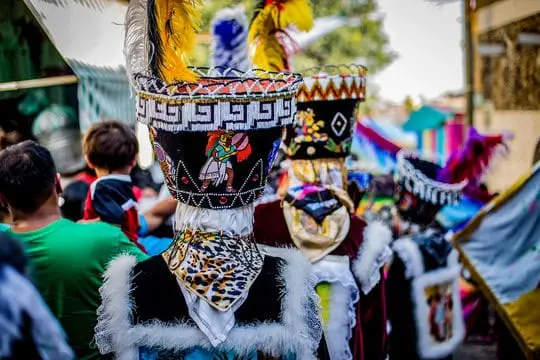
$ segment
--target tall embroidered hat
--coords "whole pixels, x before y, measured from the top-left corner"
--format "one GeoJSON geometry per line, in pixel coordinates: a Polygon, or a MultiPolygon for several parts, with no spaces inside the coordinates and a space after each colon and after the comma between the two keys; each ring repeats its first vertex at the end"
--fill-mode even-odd
{"type": "Polygon", "coordinates": [[[291,124],[296,108],[294,96],[301,81],[300,75],[282,74],[259,71],[244,72],[220,68],[207,69],[193,69],[199,78],[198,83],[187,82],[170,85],[155,77],[137,76],[137,120],[149,126],[155,153],[162,168],[171,194],[183,203],[193,206],[217,210],[243,207],[255,201],[264,190],[266,179],[278,150],[283,127],[291,124]]]}
{"type": "Polygon", "coordinates": [[[250,63],[248,55],[248,44],[247,40],[249,27],[247,18],[244,7],[241,4],[233,8],[226,8],[218,11],[213,19],[211,24],[212,42],[212,67],[219,67],[230,68],[248,72],[250,68],[250,63]]]}
{"type": "Polygon", "coordinates": [[[234,324],[234,312],[247,297],[250,287],[262,270],[263,258],[253,240],[253,203],[263,192],[268,174],[278,150],[283,127],[291,125],[296,111],[296,93],[302,81],[301,75],[257,70],[244,72],[236,69],[187,67],[186,63],[194,44],[201,4],[200,0],[138,0],[130,2],[126,23],[126,40],[127,70],[132,76],[137,96],[137,121],[148,126],[154,151],[161,166],[170,192],[179,202],[175,215],[176,236],[172,246],[161,255],[179,282],[193,319],[214,345],[223,342],[234,324]],[[209,330],[205,319],[208,315],[208,307],[223,314],[223,328],[209,330]]]}
{"type": "Polygon", "coordinates": [[[397,210],[404,220],[420,225],[429,225],[434,219],[436,214],[443,206],[451,204],[456,204],[460,201],[463,190],[468,183],[467,179],[458,182],[450,183],[441,182],[437,180],[442,167],[421,157],[420,155],[414,152],[406,150],[401,150],[397,156],[397,189],[395,197],[397,210]]]}
{"type": "Polygon", "coordinates": [[[342,65],[311,69],[303,72],[304,82],[298,93],[298,110],[296,117],[295,126],[287,131],[284,141],[287,155],[294,160],[305,160],[331,158],[344,158],[348,156],[352,139],[351,132],[355,122],[355,111],[358,104],[365,98],[366,68],[358,65],[342,65]]]}

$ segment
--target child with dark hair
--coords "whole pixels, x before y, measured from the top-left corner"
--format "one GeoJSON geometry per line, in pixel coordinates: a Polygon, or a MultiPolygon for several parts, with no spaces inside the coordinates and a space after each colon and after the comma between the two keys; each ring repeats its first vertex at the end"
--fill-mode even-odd
{"type": "Polygon", "coordinates": [[[83,151],[89,167],[95,171],[98,179],[91,184],[86,201],[83,218],[85,220],[98,220],[121,227],[126,236],[138,246],[141,250],[145,251],[144,247],[138,242],[138,233],[139,225],[137,205],[130,174],[136,163],[136,158],[138,154],[138,142],[134,132],[124,124],[114,121],[103,121],[92,126],[85,135],[83,141],[83,151]]]}

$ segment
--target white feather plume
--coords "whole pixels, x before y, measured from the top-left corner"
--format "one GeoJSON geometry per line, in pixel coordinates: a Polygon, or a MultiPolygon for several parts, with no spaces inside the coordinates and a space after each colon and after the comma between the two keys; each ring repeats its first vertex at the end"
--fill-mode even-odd
{"type": "Polygon", "coordinates": [[[150,45],[148,34],[148,0],[131,0],[126,13],[125,24],[125,29],[124,52],[126,60],[126,73],[133,84],[135,74],[149,75],[150,45]]]}

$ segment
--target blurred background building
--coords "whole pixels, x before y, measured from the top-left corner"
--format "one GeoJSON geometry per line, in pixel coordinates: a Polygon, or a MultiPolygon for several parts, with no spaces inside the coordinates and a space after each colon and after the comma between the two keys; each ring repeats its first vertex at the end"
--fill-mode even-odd
{"type": "Polygon", "coordinates": [[[480,131],[497,132],[505,129],[514,133],[516,139],[512,142],[510,155],[507,161],[501,162],[494,168],[489,178],[490,185],[499,191],[512,184],[517,178],[531,167],[534,151],[540,135],[540,0],[477,0],[472,22],[475,49],[474,60],[474,83],[476,92],[475,103],[474,124],[480,131]]]}

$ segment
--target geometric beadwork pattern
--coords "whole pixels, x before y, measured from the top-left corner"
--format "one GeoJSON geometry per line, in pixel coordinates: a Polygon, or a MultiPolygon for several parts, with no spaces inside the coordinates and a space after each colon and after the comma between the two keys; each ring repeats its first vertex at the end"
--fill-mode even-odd
{"type": "Polygon", "coordinates": [[[331,127],[334,132],[337,136],[342,136],[345,131],[346,130],[347,130],[349,124],[346,118],[339,111],[334,117],[331,123],[331,127]]]}
{"type": "Polygon", "coordinates": [[[293,121],[296,110],[296,103],[294,98],[279,98],[262,101],[242,102],[236,102],[232,99],[228,101],[216,101],[201,103],[170,104],[159,99],[138,96],[136,113],[138,122],[163,130],[175,132],[182,131],[210,131],[218,129],[237,131],[244,131],[254,129],[265,129],[290,125],[293,121]]]}
{"type": "Polygon", "coordinates": [[[230,209],[232,208],[243,207],[254,202],[261,196],[265,188],[266,180],[262,160],[258,160],[254,166],[249,172],[236,192],[232,193],[220,192],[203,192],[194,180],[195,189],[185,190],[182,183],[180,184],[178,179],[186,176],[193,180],[193,176],[183,162],[179,160],[176,170],[177,177],[175,187],[169,187],[170,193],[179,201],[185,204],[201,208],[206,208],[214,210],[230,209]]]}
{"type": "Polygon", "coordinates": [[[303,78],[297,74],[275,73],[253,70],[247,72],[219,68],[194,68],[195,73],[200,76],[197,83],[185,83],[167,84],[157,78],[138,75],[135,80],[137,87],[137,120],[143,123],[165,131],[208,131],[219,130],[244,131],[286,126],[292,124],[296,110],[295,96],[303,78]]]}
{"type": "Polygon", "coordinates": [[[298,91],[297,98],[297,102],[326,101],[340,100],[347,99],[353,99],[364,100],[366,91],[366,79],[367,69],[361,66],[355,65],[343,66],[345,65],[335,66],[330,65],[322,68],[315,68],[307,70],[302,73],[304,77],[304,82],[298,91]]]}
{"type": "Polygon", "coordinates": [[[410,151],[402,150],[397,154],[397,190],[395,196],[395,201],[398,212],[403,219],[419,225],[425,225],[432,222],[437,212],[445,205],[456,205],[461,200],[462,192],[467,183],[467,180],[454,184],[449,184],[437,181],[436,179],[441,167],[434,163],[421,158],[418,154],[410,151]]]}

